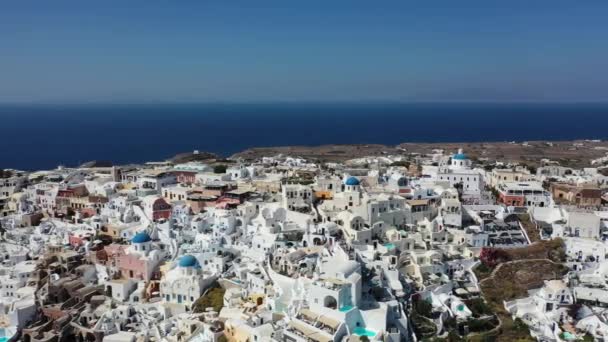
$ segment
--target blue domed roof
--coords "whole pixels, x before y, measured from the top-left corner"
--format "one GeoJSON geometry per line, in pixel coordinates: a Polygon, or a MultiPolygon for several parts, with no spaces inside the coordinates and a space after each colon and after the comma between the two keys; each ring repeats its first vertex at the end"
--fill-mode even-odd
{"type": "Polygon", "coordinates": [[[456,160],[464,160],[468,159],[466,155],[463,153],[457,153],[459,154],[455,154],[452,158],[456,160]]]}
{"type": "Polygon", "coordinates": [[[139,232],[141,233],[137,233],[132,239],[131,242],[134,243],[143,243],[151,241],[151,238],[149,234],[145,232],[139,232]]]}
{"type": "Polygon", "coordinates": [[[185,255],[181,257],[179,261],[179,266],[182,267],[195,267],[199,265],[197,260],[194,256],[190,255],[185,255]]]}
{"type": "Polygon", "coordinates": [[[407,186],[408,184],[408,179],[404,177],[400,177],[402,178],[399,178],[397,182],[399,187],[407,186]]]}
{"type": "Polygon", "coordinates": [[[360,181],[356,178],[354,177],[350,177],[345,181],[345,185],[354,186],[360,185],[360,181]]]}

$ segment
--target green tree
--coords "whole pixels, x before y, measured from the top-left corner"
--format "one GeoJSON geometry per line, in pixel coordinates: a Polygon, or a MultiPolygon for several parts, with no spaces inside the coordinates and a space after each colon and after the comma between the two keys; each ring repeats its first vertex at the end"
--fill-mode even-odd
{"type": "Polygon", "coordinates": [[[218,174],[222,174],[226,172],[227,168],[227,166],[223,164],[219,164],[214,166],[214,173],[218,174]]]}
{"type": "Polygon", "coordinates": [[[478,317],[481,316],[490,315],[493,313],[491,309],[485,302],[482,298],[475,298],[470,301],[469,305],[468,305],[472,312],[474,316],[478,317]]]}
{"type": "Polygon", "coordinates": [[[419,314],[423,316],[428,317],[430,318],[432,314],[432,306],[430,302],[426,300],[419,300],[414,303],[414,310],[419,314]]]}

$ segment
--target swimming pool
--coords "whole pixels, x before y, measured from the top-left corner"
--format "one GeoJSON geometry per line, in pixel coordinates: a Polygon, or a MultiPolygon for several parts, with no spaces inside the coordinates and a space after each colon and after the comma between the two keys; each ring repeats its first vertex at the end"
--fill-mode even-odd
{"type": "Polygon", "coordinates": [[[338,310],[341,312],[347,312],[354,308],[353,307],[352,305],[347,305],[342,307],[338,310]]]}
{"type": "Polygon", "coordinates": [[[374,337],[376,334],[376,332],[369,330],[366,329],[362,327],[356,327],[354,330],[354,334],[358,336],[374,337]]]}
{"type": "Polygon", "coordinates": [[[384,245],[388,250],[391,250],[395,248],[395,244],[392,243],[388,243],[384,245]]]}

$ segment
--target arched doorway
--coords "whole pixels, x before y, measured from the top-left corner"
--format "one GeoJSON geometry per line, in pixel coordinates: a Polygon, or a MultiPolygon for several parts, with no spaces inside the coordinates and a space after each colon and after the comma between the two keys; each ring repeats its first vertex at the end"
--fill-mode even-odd
{"type": "Polygon", "coordinates": [[[337,308],[337,300],[332,296],[326,296],[324,299],[324,306],[328,308],[335,309],[337,308]]]}

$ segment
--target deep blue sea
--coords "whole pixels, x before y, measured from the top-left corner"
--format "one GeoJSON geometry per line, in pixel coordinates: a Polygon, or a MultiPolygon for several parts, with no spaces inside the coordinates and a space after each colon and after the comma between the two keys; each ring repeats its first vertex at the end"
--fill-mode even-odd
{"type": "Polygon", "coordinates": [[[453,142],[594,139],[608,139],[608,104],[446,104],[387,104],[376,103],[372,104],[199,104],[125,105],[0,105],[0,168],[15,168],[29,170],[51,168],[61,165],[74,166],[89,160],[108,160],[118,164],[165,159],[178,153],[197,150],[215,152],[225,157],[249,147],[264,146],[366,143],[397,144],[403,142],[453,142]]]}

